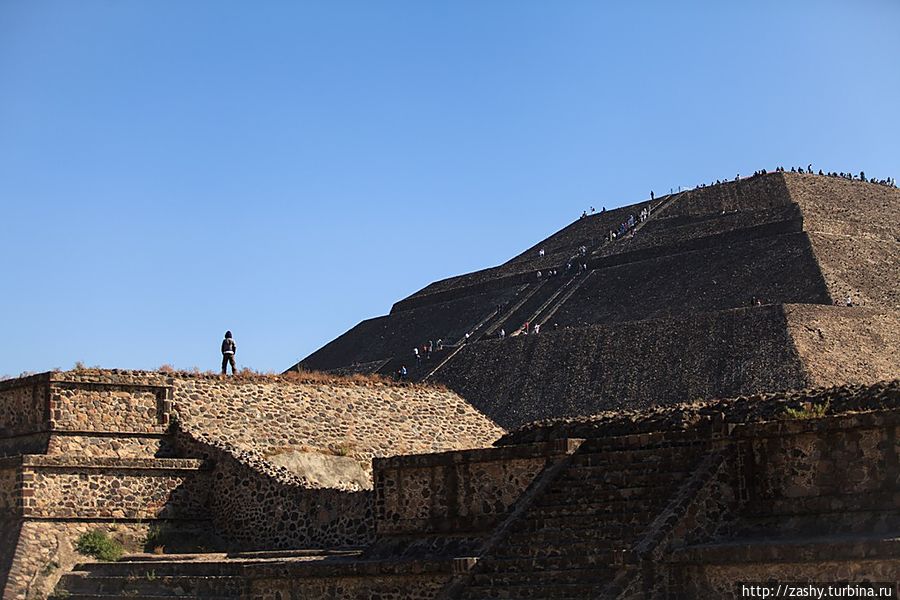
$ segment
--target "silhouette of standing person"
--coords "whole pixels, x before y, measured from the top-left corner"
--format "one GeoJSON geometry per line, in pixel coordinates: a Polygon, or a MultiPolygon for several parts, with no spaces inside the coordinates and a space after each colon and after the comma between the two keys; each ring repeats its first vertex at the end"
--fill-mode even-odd
{"type": "Polygon", "coordinates": [[[231,365],[232,375],[236,374],[235,358],[236,346],[231,331],[226,331],[221,345],[222,359],[222,363],[221,367],[223,376],[227,374],[227,367],[229,363],[231,365]]]}

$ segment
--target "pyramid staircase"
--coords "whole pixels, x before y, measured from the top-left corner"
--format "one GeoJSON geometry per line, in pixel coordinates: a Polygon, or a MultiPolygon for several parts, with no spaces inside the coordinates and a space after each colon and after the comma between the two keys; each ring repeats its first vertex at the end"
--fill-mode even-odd
{"type": "Polygon", "coordinates": [[[172,555],[130,555],[117,562],[85,562],[76,565],[73,570],[62,577],[56,589],[56,597],[71,600],[103,600],[115,598],[130,598],[136,600],[157,600],[161,598],[198,598],[206,600],[230,600],[241,598],[246,592],[246,570],[248,566],[263,564],[283,564],[290,561],[310,562],[330,558],[356,558],[360,553],[359,548],[327,551],[317,550],[266,551],[228,554],[220,553],[172,555]]]}
{"type": "Polygon", "coordinates": [[[633,557],[633,548],[707,452],[706,445],[691,441],[665,448],[617,446],[598,441],[587,441],[574,456],[570,464],[534,501],[521,518],[510,527],[508,536],[480,559],[468,575],[468,581],[458,597],[468,600],[553,598],[574,600],[601,597],[610,590],[616,575],[633,557]]]}

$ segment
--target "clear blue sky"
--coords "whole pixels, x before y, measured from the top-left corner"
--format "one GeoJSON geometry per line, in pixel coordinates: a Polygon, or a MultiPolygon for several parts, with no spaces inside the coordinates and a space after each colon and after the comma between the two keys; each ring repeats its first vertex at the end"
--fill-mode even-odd
{"type": "Polygon", "coordinates": [[[391,303],[434,280],[500,263],[572,220],[590,205],[612,207],[643,200],[650,192],[795,163],[900,178],[900,3],[895,0],[756,2],[538,2],[526,1],[383,2],[67,1],[0,0],[0,261],[0,375],[71,367],[75,362],[120,368],[218,368],[220,335],[228,328],[236,333],[239,366],[280,371],[363,319],[388,312],[391,303]]]}

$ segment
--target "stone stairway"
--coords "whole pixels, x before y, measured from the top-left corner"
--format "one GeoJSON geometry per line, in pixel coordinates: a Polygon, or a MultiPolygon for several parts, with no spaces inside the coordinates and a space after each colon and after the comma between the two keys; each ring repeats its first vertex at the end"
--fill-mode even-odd
{"type": "Polygon", "coordinates": [[[112,598],[128,598],[140,600],[155,600],[161,598],[198,598],[206,600],[224,600],[241,598],[247,583],[245,570],[248,565],[271,563],[283,564],[287,561],[314,561],[330,557],[357,557],[360,550],[340,551],[289,551],[251,552],[235,554],[131,555],[117,562],[87,562],[79,564],[60,579],[53,597],[71,600],[102,600],[112,598]]]}
{"type": "Polygon", "coordinates": [[[704,446],[689,442],[661,449],[605,446],[601,443],[587,441],[573,457],[571,463],[532,504],[518,523],[512,525],[508,536],[474,566],[461,597],[468,600],[546,598],[572,599],[601,597],[616,574],[631,558],[632,548],[707,451],[704,446]]]}
{"type": "MultiPolygon", "coordinates": [[[[543,327],[566,302],[589,278],[595,274],[594,270],[579,270],[569,278],[530,318],[530,322],[538,324],[543,327]]],[[[631,236],[637,232],[649,222],[674,203],[683,193],[668,195],[656,205],[651,208],[648,218],[637,223],[630,231],[631,236]]],[[[607,246],[616,243],[620,239],[604,241],[587,252],[588,256],[593,256],[607,246]]],[[[586,260],[584,256],[577,254],[571,257],[570,261],[579,264],[586,260]]],[[[624,240],[629,238],[620,238],[624,240]]]]}
{"type": "MultiPolygon", "coordinates": [[[[615,243],[620,240],[606,240],[595,247],[589,248],[584,254],[576,253],[569,258],[568,264],[575,272],[560,266],[563,274],[545,278],[529,285],[527,290],[515,304],[507,310],[494,313],[486,317],[471,330],[469,342],[474,342],[484,337],[496,335],[502,327],[510,337],[525,333],[526,324],[538,324],[543,327],[561,307],[581,286],[594,272],[590,269],[582,270],[579,265],[608,245],[615,243]]],[[[665,196],[651,208],[648,218],[635,224],[629,232],[631,236],[683,196],[685,192],[665,196]]],[[[436,365],[428,370],[424,375],[420,374],[413,379],[427,382],[465,346],[461,343],[437,358],[436,365]]],[[[393,360],[389,366],[394,367],[393,360]]]]}
{"type": "Polygon", "coordinates": [[[168,556],[149,560],[136,557],[127,557],[121,561],[112,563],[81,563],[61,578],[55,592],[57,597],[80,600],[130,597],[141,599],[168,597],[185,597],[213,599],[239,598],[241,587],[241,561],[228,561],[224,555],[187,555],[183,556],[168,556]]]}
{"type": "MultiPolygon", "coordinates": [[[[498,335],[501,328],[509,327],[511,323],[518,323],[521,314],[527,314],[536,303],[542,302],[546,295],[553,292],[554,285],[549,278],[523,287],[519,293],[521,297],[505,310],[494,312],[470,330],[469,344],[486,337],[498,335]]],[[[466,345],[461,342],[454,347],[449,348],[444,354],[436,357],[437,361],[435,366],[428,370],[424,376],[419,377],[415,380],[428,381],[466,345]]]]}

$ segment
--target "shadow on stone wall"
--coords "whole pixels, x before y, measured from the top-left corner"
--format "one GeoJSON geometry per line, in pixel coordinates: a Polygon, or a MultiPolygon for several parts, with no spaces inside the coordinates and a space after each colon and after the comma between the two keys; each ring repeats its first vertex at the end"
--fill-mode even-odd
{"type": "Polygon", "coordinates": [[[174,435],[183,455],[206,458],[214,461],[209,501],[209,513],[215,532],[225,540],[231,549],[245,551],[267,549],[328,548],[365,545],[373,539],[374,531],[370,490],[346,491],[341,489],[308,487],[284,474],[278,475],[254,466],[255,459],[247,453],[235,455],[179,431],[174,435]]]}
{"type": "Polygon", "coordinates": [[[6,591],[10,584],[11,575],[10,572],[18,541],[21,528],[21,520],[11,517],[0,517],[0,592],[3,592],[0,597],[6,598],[6,591]]]}

